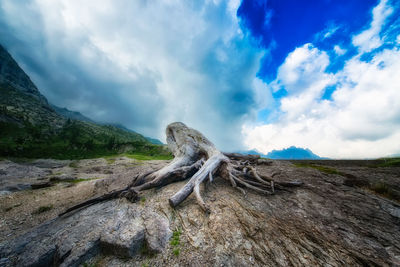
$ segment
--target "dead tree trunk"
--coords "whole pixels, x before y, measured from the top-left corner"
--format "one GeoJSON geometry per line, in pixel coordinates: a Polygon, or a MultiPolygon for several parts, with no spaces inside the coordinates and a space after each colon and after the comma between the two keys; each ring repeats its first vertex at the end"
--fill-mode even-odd
{"type": "Polygon", "coordinates": [[[128,187],[122,190],[115,192],[81,203],[67,210],[64,214],[73,210],[102,201],[113,198],[122,196],[134,201],[140,191],[155,187],[160,187],[173,182],[184,180],[190,178],[188,182],[176,193],[170,197],[169,202],[172,207],[175,207],[183,201],[193,192],[201,208],[207,212],[210,210],[202,198],[200,191],[200,184],[207,180],[212,182],[214,178],[219,177],[227,181],[241,192],[245,193],[245,189],[250,189],[260,193],[268,195],[274,193],[276,189],[283,189],[283,187],[300,186],[302,182],[279,183],[275,182],[271,177],[262,176],[257,173],[255,166],[259,156],[251,155],[244,155],[233,153],[222,153],[205,137],[201,133],[194,129],[188,127],[184,124],[180,122],[170,123],[166,129],[167,141],[168,146],[175,157],[169,164],[157,171],[151,172],[136,176],[128,187]]]}

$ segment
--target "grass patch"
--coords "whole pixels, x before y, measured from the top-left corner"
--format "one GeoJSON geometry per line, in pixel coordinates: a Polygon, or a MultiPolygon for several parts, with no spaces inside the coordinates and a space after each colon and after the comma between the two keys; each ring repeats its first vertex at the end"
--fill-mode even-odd
{"type": "Polygon", "coordinates": [[[114,157],[110,158],[112,157],[108,158],[110,157],[105,157],[105,161],[106,160],[108,164],[113,164],[116,160],[114,157]]]}
{"type": "Polygon", "coordinates": [[[370,166],[371,167],[400,167],[400,158],[398,157],[396,158],[387,158],[379,159],[380,163],[370,166]]]}
{"type": "Polygon", "coordinates": [[[69,166],[69,167],[74,168],[78,168],[78,162],[76,161],[74,161],[70,163],[69,166]]]}
{"type": "Polygon", "coordinates": [[[146,200],[146,198],[145,197],[141,197],[140,200],[140,204],[143,205],[145,204],[146,200]]]}
{"type": "Polygon", "coordinates": [[[173,233],[172,237],[170,241],[170,244],[173,248],[173,253],[175,256],[179,256],[180,252],[180,237],[182,233],[180,229],[176,229],[173,233]]]}
{"type": "Polygon", "coordinates": [[[93,260],[92,258],[91,260],[87,261],[82,264],[83,267],[96,267],[100,266],[99,261],[99,259],[98,259],[94,261],[93,260]]]}
{"type": "Polygon", "coordinates": [[[393,190],[389,185],[384,182],[380,181],[372,184],[366,188],[381,196],[391,200],[400,201],[400,195],[393,190]]]}
{"type": "Polygon", "coordinates": [[[158,154],[154,155],[138,154],[132,154],[126,153],[121,155],[132,159],[143,161],[150,160],[169,160],[173,159],[173,156],[171,155],[161,155],[163,154],[156,155],[158,154]]]}
{"type": "Polygon", "coordinates": [[[179,256],[180,252],[180,249],[179,248],[175,248],[174,250],[173,248],[173,253],[175,256],[179,256]]]}
{"type": "Polygon", "coordinates": [[[18,207],[22,205],[22,203],[17,203],[19,204],[16,204],[12,206],[5,208],[4,211],[7,212],[13,209],[14,208],[18,207]]]}
{"type": "Polygon", "coordinates": [[[154,254],[149,248],[147,242],[143,242],[143,243],[139,251],[139,252],[141,255],[150,257],[154,256],[154,254]]]}
{"type": "Polygon", "coordinates": [[[337,170],[333,168],[319,165],[317,165],[310,163],[292,163],[297,167],[308,168],[312,168],[320,171],[321,172],[328,174],[335,174],[344,176],[343,175],[343,174],[337,170]]]}
{"type": "Polygon", "coordinates": [[[49,211],[53,208],[53,205],[48,205],[50,206],[41,206],[36,210],[31,214],[39,214],[49,211]]]}

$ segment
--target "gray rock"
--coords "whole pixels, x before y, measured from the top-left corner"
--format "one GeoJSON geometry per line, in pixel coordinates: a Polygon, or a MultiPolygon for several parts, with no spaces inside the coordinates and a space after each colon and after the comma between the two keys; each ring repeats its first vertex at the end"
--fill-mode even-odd
{"type": "Polygon", "coordinates": [[[29,164],[40,168],[59,168],[67,166],[71,161],[69,160],[64,160],[46,159],[40,159],[36,160],[29,164]]]}
{"type": "Polygon", "coordinates": [[[144,214],[144,222],[146,230],[146,241],[147,247],[151,253],[159,253],[163,251],[166,245],[172,234],[172,232],[169,228],[169,221],[165,217],[153,212],[148,212],[144,214]]]}
{"type": "Polygon", "coordinates": [[[272,165],[273,161],[272,160],[264,159],[258,159],[257,162],[257,164],[262,165],[272,165]]]}
{"type": "Polygon", "coordinates": [[[171,233],[168,220],[155,213],[151,213],[136,204],[123,200],[115,200],[102,203],[80,210],[69,216],[59,217],[39,226],[26,234],[8,242],[0,243],[0,257],[7,259],[2,261],[4,266],[50,266],[54,265],[67,266],[78,266],[101,253],[110,254],[121,257],[132,257],[137,254],[146,238],[149,249],[156,252],[162,251],[166,245],[171,233]]]}
{"type": "Polygon", "coordinates": [[[135,218],[137,219],[123,220],[116,220],[114,224],[109,227],[105,229],[101,235],[100,241],[102,252],[106,254],[116,255],[122,257],[133,257],[139,250],[142,247],[145,236],[145,230],[141,218],[135,218]]]}

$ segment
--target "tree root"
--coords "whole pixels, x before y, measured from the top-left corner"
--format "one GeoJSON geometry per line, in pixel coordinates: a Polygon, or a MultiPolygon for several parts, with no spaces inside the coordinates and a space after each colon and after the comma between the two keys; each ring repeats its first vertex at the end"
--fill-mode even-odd
{"type": "Polygon", "coordinates": [[[188,179],[189,180],[179,191],[169,198],[169,202],[172,207],[176,207],[188,197],[193,192],[200,207],[206,212],[211,211],[203,199],[201,195],[200,188],[201,183],[207,180],[211,183],[214,178],[220,177],[227,181],[235,188],[244,194],[246,189],[252,190],[262,194],[269,195],[274,194],[276,190],[280,190],[291,191],[284,188],[299,186],[303,183],[298,181],[290,182],[278,182],[269,177],[258,174],[256,168],[257,161],[260,157],[257,155],[244,155],[236,153],[223,153],[216,149],[212,143],[198,131],[188,127],[182,123],[177,122],[169,125],[166,130],[168,147],[174,155],[174,160],[164,167],[156,171],[152,171],[136,176],[128,187],[122,190],[117,191],[95,198],[89,200],[70,208],[59,216],[63,215],[77,209],[115,198],[124,197],[132,201],[137,201],[139,192],[145,190],[156,187],[161,187],[171,183],[188,179]]]}

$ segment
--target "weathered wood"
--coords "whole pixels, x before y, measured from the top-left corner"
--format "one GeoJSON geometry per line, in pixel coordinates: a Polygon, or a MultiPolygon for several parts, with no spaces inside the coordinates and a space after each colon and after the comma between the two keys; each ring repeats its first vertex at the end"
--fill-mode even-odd
{"type": "Polygon", "coordinates": [[[118,198],[123,197],[127,198],[129,201],[134,202],[138,199],[138,192],[133,188],[131,188],[127,187],[127,188],[120,190],[114,191],[101,196],[93,198],[78,204],[68,209],[58,216],[62,216],[73,211],[99,203],[105,201],[118,198]]]}
{"type": "Polygon", "coordinates": [[[222,153],[203,135],[198,131],[188,127],[179,121],[168,125],[166,131],[168,146],[175,158],[166,166],[156,171],[152,171],[136,176],[128,187],[122,190],[110,193],[100,197],[92,199],[68,209],[64,214],[70,211],[110,199],[118,197],[126,197],[136,199],[138,192],[156,187],[161,187],[173,182],[189,179],[189,181],[177,192],[169,198],[169,202],[172,207],[176,207],[186,199],[190,194],[194,192],[198,203],[203,210],[208,213],[209,209],[202,197],[200,191],[200,185],[208,179],[211,183],[214,177],[220,177],[230,182],[231,185],[243,193],[245,193],[244,188],[253,190],[260,193],[269,195],[274,193],[275,189],[282,190],[286,187],[300,186],[302,182],[295,182],[277,183],[270,177],[260,176],[254,167],[260,158],[260,155],[244,155],[236,153],[222,153]]]}
{"type": "MultiPolygon", "coordinates": [[[[228,160],[228,159],[225,155],[221,153],[217,153],[208,159],[198,172],[194,175],[192,177],[186,185],[169,199],[169,202],[172,207],[176,207],[178,205],[189,196],[192,192],[195,186],[199,186],[209,175],[216,171],[221,163],[228,160]]],[[[201,202],[201,197],[200,199],[197,195],[197,199],[201,202]]],[[[197,191],[196,195],[200,194],[197,191]]],[[[199,205],[203,206],[202,204],[199,205]]]]}

